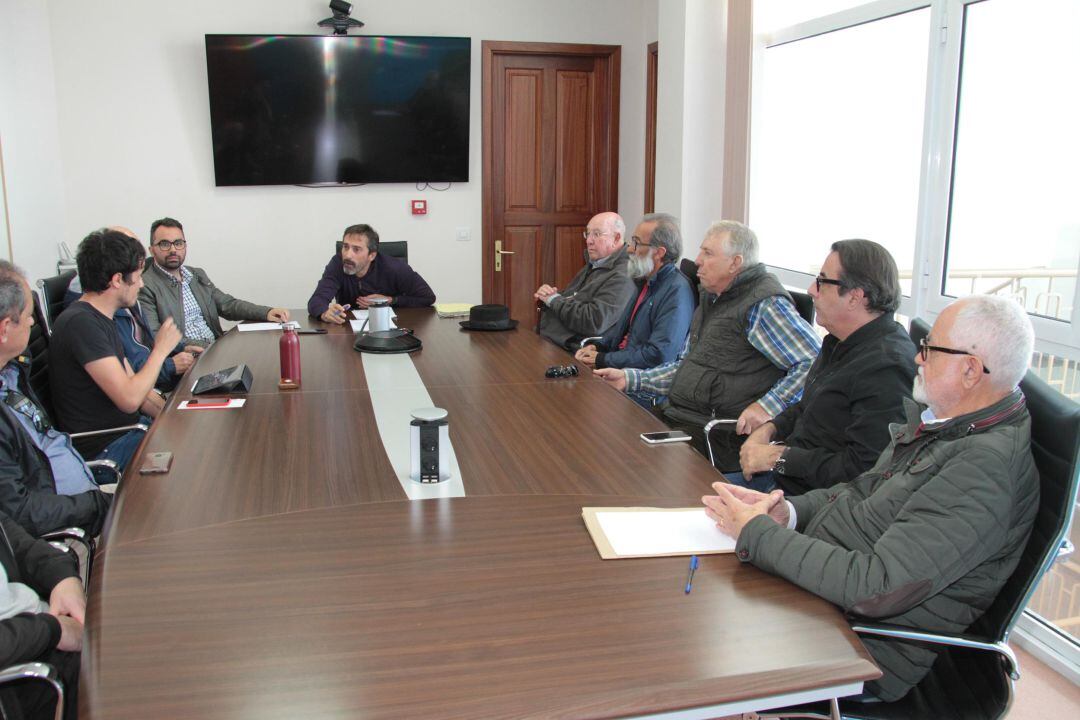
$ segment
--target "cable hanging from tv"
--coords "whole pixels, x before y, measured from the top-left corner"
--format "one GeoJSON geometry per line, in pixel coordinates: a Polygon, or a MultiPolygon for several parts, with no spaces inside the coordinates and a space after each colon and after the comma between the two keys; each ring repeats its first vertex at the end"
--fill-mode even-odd
{"type": "Polygon", "coordinates": [[[350,28],[359,28],[364,26],[364,22],[350,18],[352,8],[352,4],[343,0],[331,0],[329,6],[334,16],[321,20],[316,24],[320,27],[333,27],[333,35],[347,35],[350,28]]]}

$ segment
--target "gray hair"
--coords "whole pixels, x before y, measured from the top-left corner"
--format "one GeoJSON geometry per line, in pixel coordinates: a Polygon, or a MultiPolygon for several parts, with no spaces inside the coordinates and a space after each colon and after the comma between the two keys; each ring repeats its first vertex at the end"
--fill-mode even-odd
{"type": "Polygon", "coordinates": [[[626,236],[626,228],[625,223],[619,214],[615,213],[611,214],[615,217],[610,222],[613,232],[618,234],[623,242],[625,242],[626,236]]]}
{"type": "Polygon", "coordinates": [[[0,319],[7,318],[16,321],[20,318],[25,309],[26,300],[23,287],[26,282],[25,275],[21,269],[6,260],[0,260],[0,319]]]}
{"type": "Polygon", "coordinates": [[[1034,332],[1030,319],[1022,306],[1015,300],[1000,296],[974,295],[956,301],[962,304],[956,315],[952,329],[950,341],[955,347],[975,353],[990,371],[989,377],[995,387],[1005,390],[1010,390],[1018,385],[1028,369],[1034,348],[1034,332]]]}
{"type": "Polygon", "coordinates": [[[650,243],[655,246],[665,248],[666,252],[662,264],[671,264],[677,262],[682,254],[682,238],[677,218],[667,213],[649,213],[644,215],[641,222],[657,223],[651,234],[650,243]]]}
{"type": "Polygon", "coordinates": [[[727,237],[723,242],[725,254],[730,256],[739,255],[743,256],[743,267],[746,268],[758,264],[758,243],[756,235],[751,229],[739,222],[730,220],[721,220],[713,223],[707,230],[705,234],[706,238],[726,233],[727,237]]]}
{"type": "Polygon", "coordinates": [[[902,293],[896,264],[892,256],[884,247],[872,241],[863,239],[850,239],[834,242],[830,249],[838,254],[841,267],[839,278],[842,284],[839,290],[839,295],[844,295],[850,289],[858,288],[863,290],[868,311],[879,313],[893,313],[898,309],[902,293]]]}

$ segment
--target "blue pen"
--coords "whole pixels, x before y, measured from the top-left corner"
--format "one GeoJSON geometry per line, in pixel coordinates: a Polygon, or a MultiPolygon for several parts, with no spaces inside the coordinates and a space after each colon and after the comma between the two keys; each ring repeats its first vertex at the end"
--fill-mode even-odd
{"type": "Polygon", "coordinates": [[[688,577],[685,588],[685,594],[689,594],[691,591],[694,574],[699,564],[698,556],[692,555],[690,560],[688,577]]]}

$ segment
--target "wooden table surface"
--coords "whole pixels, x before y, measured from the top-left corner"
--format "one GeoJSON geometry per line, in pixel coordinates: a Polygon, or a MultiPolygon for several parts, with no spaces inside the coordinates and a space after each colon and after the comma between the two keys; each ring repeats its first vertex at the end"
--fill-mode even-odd
{"type": "Polygon", "coordinates": [[[523,327],[511,332],[467,332],[429,310],[400,311],[399,324],[413,328],[425,347],[410,357],[434,402],[449,411],[450,435],[464,480],[465,497],[408,501],[380,439],[364,368],[347,327],[321,336],[300,336],[304,384],[299,391],[278,391],[277,333],[232,331],[207,351],[152,429],[132,467],[148,452],[173,451],[172,471],[162,476],[125,475],[92,579],[80,691],[81,718],[414,718],[619,717],[714,706],[872,680],[879,672],[835,606],[726,555],[704,557],[691,594],[684,594],[687,558],[601,561],[581,520],[582,505],[696,506],[718,474],[685,444],[646,446],[638,433],[663,429],[662,423],[585,371],[576,379],[546,379],[543,370],[570,357],[523,327]],[[244,361],[256,378],[241,410],[177,411],[193,377],[244,361]]]}

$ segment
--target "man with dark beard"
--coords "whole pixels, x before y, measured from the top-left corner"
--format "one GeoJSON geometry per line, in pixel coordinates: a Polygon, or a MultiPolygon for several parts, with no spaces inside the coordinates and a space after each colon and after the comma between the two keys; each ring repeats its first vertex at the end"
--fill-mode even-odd
{"type": "MultiPolygon", "coordinates": [[[[576,353],[575,359],[593,368],[649,368],[674,361],[684,345],[694,310],[693,291],[688,280],[676,266],[682,251],[681,234],[676,218],[666,213],[646,214],[635,229],[628,246],[629,254],[627,272],[637,285],[638,291],[625,309],[619,321],[601,337],[592,340],[576,353]]],[[[640,404],[651,408],[655,396],[645,393],[637,393],[631,396],[640,404]]]]}
{"type": "Polygon", "coordinates": [[[404,261],[379,252],[379,235],[369,224],[356,224],[344,229],[341,251],[329,261],[319,282],[308,303],[308,313],[326,322],[343,325],[348,317],[347,308],[367,309],[373,301],[387,301],[392,307],[426,307],[435,303],[435,295],[427,282],[404,261]]]}

